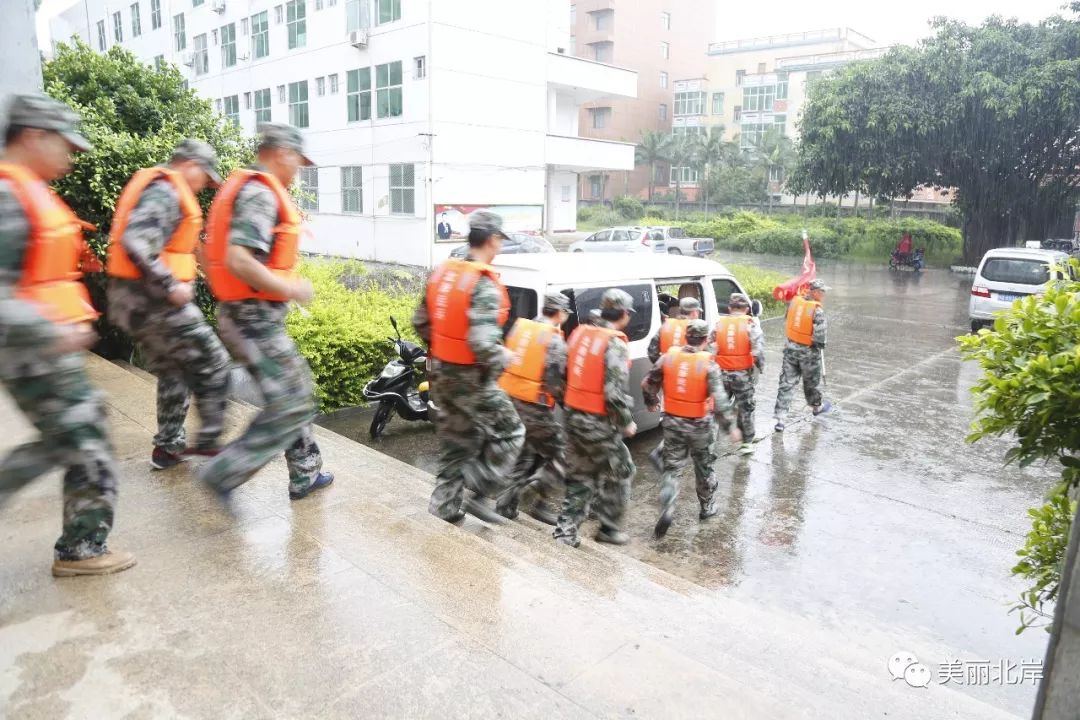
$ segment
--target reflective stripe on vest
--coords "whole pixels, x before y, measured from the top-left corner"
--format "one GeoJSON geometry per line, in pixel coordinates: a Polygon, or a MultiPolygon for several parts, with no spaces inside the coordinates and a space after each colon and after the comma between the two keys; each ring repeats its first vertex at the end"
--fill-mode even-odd
{"type": "Polygon", "coordinates": [[[745,370],[751,368],[754,363],[749,332],[751,318],[745,315],[721,317],[716,326],[715,342],[717,363],[722,370],[731,371],[745,370]]]}
{"type": "Polygon", "coordinates": [[[474,288],[481,277],[487,277],[495,283],[501,293],[500,306],[497,321],[500,327],[505,324],[509,316],[510,303],[507,291],[498,279],[498,275],[491,267],[484,264],[466,260],[450,259],[438,267],[428,279],[426,296],[428,313],[431,325],[431,356],[444,362],[462,365],[475,364],[476,358],[468,342],[470,325],[469,316],[474,288]]]}
{"type": "Polygon", "coordinates": [[[87,248],[81,233],[86,225],[42,179],[23,166],[9,163],[0,163],[0,179],[6,179],[26,215],[29,227],[21,277],[15,289],[15,296],[35,305],[48,320],[61,324],[73,324],[93,321],[99,316],[92,306],[87,288],[81,281],[80,260],[87,248]]]}
{"type": "Polygon", "coordinates": [[[273,244],[265,266],[274,274],[286,280],[293,280],[299,257],[299,237],[302,218],[299,211],[286,190],[275,176],[264,172],[241,168],[233,172],[219,190],[211,206],[208,221],[208,238],[206,247],[207,279],[216,298],[221,301],[252,299],[282,302],[287,301],[287,297],[255,289],[231,273],[226,266],[226,260],[236,198],[243,186],[250,181],[262,182],[273,192],[278,204],[277,225],[273,230],[273,244]]]}
{"type": "Polygon", "coordinates": [[[499,385],[508,395],[521,401],[554,407],[555,399],[543,390],[543,379],[549,345],[553,337],[557,334],[561,337],[561,331],[548,323],[521,318],[516,320],[506,343],[507,348],[513,353],[513,358],[499,380],[499,385]]]}
{"type": "Polygon", "coordinates": [[[665,354],[672,348],[677,348],[682,347],[685,343],[686,330],[690,320],[682,319],[667,319],[661,327],[660,336],[660,350],[661,354],[665,354]]]}
{"type": "Polygon", "coordinates": [[[713,410],[713,403],[708,391],[707,374],[711,356],[706,352],[687,353],[680,348],[674,348],[665,355],[664,366],[664,413],[670,415],[688,418],[704,418],[713,410]]]}
{"type": "Polygon", "coordinates": [[[809,300],[797,295],[790,303],[787,311],[786,330],[786,335],[789,340],[802,345],[809,346],[813,344],[813,322],[815,313],[821,304],[815,301],[809,300]]]}
{"type": "Polygon", "coordinates": [[[613,329],[587,325],[579,325],[572,333],[568,342],[567,356],[567,385],[564,400],[566,406],[580,411],[596,415],[607,416],[607,410],[604,389],[606,373],[605,355],[612,338],[618,337],[627,343],[626,335],[613,329]]]}
{"type": "Polygon", "coordinates": [[[159,259],[179,282],[190,282],[195,279],[197,266],[195,251],[202,227],[202,212],[197,199],[179,172],[163,167],[141,169],[133,175],[118,199],[111,229],[107,259],[107,274],[111,277],[126,279],[138,279],[143,275],[138,267],[132,262],[122,243],[122,237],[127,228],[131,213],[147,187],[158,178],[166,178],[179,195],[181,218],[172,236],[161,251],[159,259]]]}

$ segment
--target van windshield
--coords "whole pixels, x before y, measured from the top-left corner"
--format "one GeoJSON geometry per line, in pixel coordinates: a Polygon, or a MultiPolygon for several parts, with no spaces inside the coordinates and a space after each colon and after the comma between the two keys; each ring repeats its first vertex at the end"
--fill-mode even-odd
{"type": "Polygon", "coordinates": [[[1030,285],[1042,285],[1050,279],[1048,264],[1044,261],[1035,259],[1009,258],[988,258],[981,271],[982,277],[988,281],[997,282],[1030,285]]]}

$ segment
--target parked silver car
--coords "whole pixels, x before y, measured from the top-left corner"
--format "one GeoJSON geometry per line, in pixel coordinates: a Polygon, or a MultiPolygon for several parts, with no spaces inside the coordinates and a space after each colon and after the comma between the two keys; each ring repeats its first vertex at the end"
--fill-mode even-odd
{"type": "Polygon", "coordinates": [[[609,228],[598,231],[581,240],[572,243],[568,248],[568,252],[625,252],[648,253],[666,253],[666,245],[661,231],[635,226],[609,228]]]}
{"type": "MultiPolygon", "coordinates": [[[[503,242],[501,254],[536,253],[555,253],[555,249],[547,239],[541,236],[524,233],[511,232],[508,239],[503,242]]],[[[449,256],[458,259],[467,257],[469,247],[467,243],[454,248],[449,256]]]]}

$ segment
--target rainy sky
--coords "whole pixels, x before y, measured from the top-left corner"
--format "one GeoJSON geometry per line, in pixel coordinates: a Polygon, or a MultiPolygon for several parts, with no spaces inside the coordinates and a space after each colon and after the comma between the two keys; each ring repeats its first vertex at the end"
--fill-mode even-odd
{"type": "Polygon", "coordinates": [[[974,23],[980,22],[989,15],[997,14],[1027,22],[1035,22],[1061,11],[1067,0],[910,0],[900,3],[883,3],[872,0],[773,0],[767,4],[767,12],[759,3],[719,3],[716,40],[727,40],[763,35],[796,32],[832,27],[847,26],[869,36],[879,45],[910,44],[929,34],[928,20],[937,15],[945,15],[974,23]]]}

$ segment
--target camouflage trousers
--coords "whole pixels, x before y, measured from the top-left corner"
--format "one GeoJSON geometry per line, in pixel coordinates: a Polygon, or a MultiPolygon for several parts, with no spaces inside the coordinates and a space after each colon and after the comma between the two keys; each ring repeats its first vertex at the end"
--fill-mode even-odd
{"type": "Polygon", "coordinates": [[[509,397],[496,383],[491,371],[485,367],[473,365],[454,365],[443,363],[433,370],[431,384],[432,399],[439,410],[435,414],[435,425],[440,447],[439,470],[429,504],[429,512],[443,519],[451,519],[460,512],[466,486],[472,493],[493,498],[498,497],[506,488],[508,474],[516,461],[525,441],[525,429],[509,397]]]}
{"type": "Polygon", "coordinates": [[[322,457],[314,438],[312,423],[315,413],[314,388],[309,366],[285,331],[284,322],[288,309],[286,304],[252,300],[222,303],[219,308],[219,330],[223,340],[235,359],[244,365],[264,396],[262,409],[242,435],[225,447],[222,452],[200,468],[199,477],[221,492],[227,492],[247,481],[276,455],[283,452],[288,466],[290,492],[305,492],[321,471],[322,457]]]}
{"type": "Polygon", "coordinates": [[[794,390],[801,378],[806,403],[812,408],[822,404],[822,394],[820,388],[822,377],[822,366],[821,351],[805,346],[793,347],[790,343],[784,348],[783,361],[776,404],[773,417],[784,419],[789,411],[794,390]]]}
{"type": "Polygon", "coordinates": [[[716,439],[717,425],[711,415],[700,419],[694,419],[665,415],[663,423],[663,458],[664,470],[660,482],[660,497],[661,511],[674,506],[679,490],[679,474],[689,459],[693,462],[698,500],[703,510],[711,503],[717,487],[714,468],[717,457],[714,451],[716,439]]]}
{"type": "Polygon", "coordinates": [[[167,306],[149,298],[132,282],[112,280],[108,290],[110,320],[131,335],[140,345],[145,365],[157,378],[157,413],[158,431],[153,440],[154,446],[176,455],[188,447],[184,425],[193,393],[202,425],[194,447],[211,448],[216,446],[224,428],[230,359],[223,345],[198,308],[190,303],[182,307],[167,306]]]}
{"type": "Polygon", "coordinates": [[[564,490],[566,440],[564,431],[556,416],[555,410],[544,405],[512,399],[513,404],[525,427],[524,445],[510,475],[509,486],[499,497],[497,506],[511,513],[517,510],[523,491],[531,485],[536,488],[538,505],[556,513],[564,490]],[[541,474],[539,478],[534,480],[538,470],[541,474]]]}
{"type": "Polygon", "coordinates": [[[578,543],[578,532],[590,505],[600,522],[602,531],[623,531],[627,505],[631,494],[631,484],[636,468],[619,429],[614,428],[606,416],[598,416],[568,409],[564,412],[568,443],[566,461],[566,495],[554,534],[557,540],[571,545],[578,543]]]}
{"type": "Polygon", "coordinates": [[[754,413],[756,408],[755,395],[756,376],[753,370],[742,370],[738,371],[726,371],[722,373],[724,387],[731,398],[735,407],[737,428],[741,431],[745,443],[752,442],[755,436],[754,413]]]}
{"type": "Polygon", "coordinates": [[[0,349],[0,371],[3,383],[19,408],[40,433],[39,439],[15,448],[0,463],[0,505],[21,487],[57,466],[66,468],[63,480],[63,532],[53,548],[58,560],[80,560],[95,557],[107,551],[106,540],[113,525],[116,496],[116,472],[111,445],[106,434],[106,414],[102,395],[89,384],[82,353],[51,356],[32,350],[0,349]]]}

